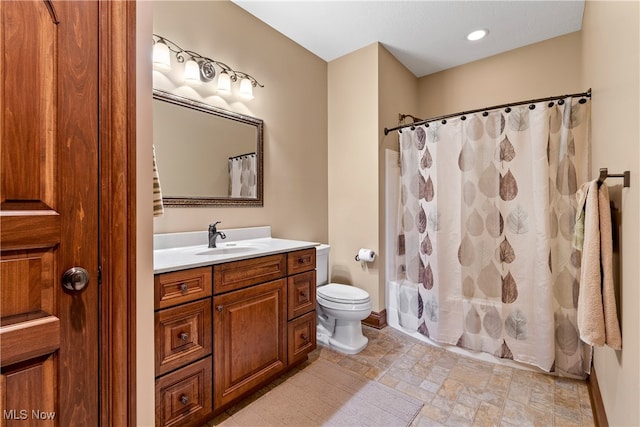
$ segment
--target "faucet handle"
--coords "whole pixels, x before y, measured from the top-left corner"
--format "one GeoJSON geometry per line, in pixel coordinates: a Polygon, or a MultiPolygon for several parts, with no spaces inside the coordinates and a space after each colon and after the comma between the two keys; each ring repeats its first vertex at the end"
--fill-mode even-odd
{"type": "Polygon", "coordinates": [[[214,223],[209,225],[209,230],[213,232],[217,231],[216,228],[217,225],[221,223],[221,221],[217,221],[214,223]]]}

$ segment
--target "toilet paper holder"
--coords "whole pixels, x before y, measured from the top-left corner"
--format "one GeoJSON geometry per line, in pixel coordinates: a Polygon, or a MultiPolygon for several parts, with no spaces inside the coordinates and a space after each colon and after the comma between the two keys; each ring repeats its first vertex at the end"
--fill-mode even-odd
{"type": "Polygon", "coordinates": [[[373,262],[375,258],[376,254],[374,250],[362,248],[359,251],[355,256],[355,261],[373,262]]]}

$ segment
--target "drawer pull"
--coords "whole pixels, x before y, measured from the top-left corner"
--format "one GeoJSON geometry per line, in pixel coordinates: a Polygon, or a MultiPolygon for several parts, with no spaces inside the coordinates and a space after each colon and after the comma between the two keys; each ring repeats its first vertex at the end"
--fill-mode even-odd
{"type": "Polygon", "coordinates": [[[179,335],[179,338],[184,341],[187,341],[189,338],[189,334],[185,332],[181,332],[179,335]]]}
{"type": "Polygon", "coordinates": [[[306,292],[302,291],[301,290],[300,295],[302,298],[306,298],[307,297],[306,292]]]}
{"type": "Polygon", "coordinates": [[[220,305],[216,307],[216,310],[219,312],[223,312],[224,308],[222,305],[220,305]]]}
{"type": "Polygon", "coordinates": [[[187,396],[183,394],[183,395],[180,396],[180,399],[179,399],[182,404],[186,406],[189,402],[189,400],[188,396],[187,396]]]}
{"type": "Polygon", "coordinates": [[[188,285],[185,283],[181,283],[179,287],[180,291],[184,294],[187,294],[188,292],[188,285]]]}
{"type": "Polygon", "coordinates": [[[302,340],[307,340],[307,338],[308,338],[306,334],[302,333],[300,336],[302,340]]]}
{"type": "Polygon", "coordinates": [[[306,259],[304,258],[299,258],[298,260],[298,264],[299,263],[301,264],[306,262],[306,259]]]}

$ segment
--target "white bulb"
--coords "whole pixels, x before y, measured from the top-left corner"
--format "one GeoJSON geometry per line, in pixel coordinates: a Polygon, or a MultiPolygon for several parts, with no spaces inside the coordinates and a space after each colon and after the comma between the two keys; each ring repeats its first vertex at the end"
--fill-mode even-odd
{"type": "Polygon", "coordinates": [[[184,79],[185,83],[192,84],[197,84],[201,83],[200,76],[200,71],[198,63],[192,59],[185,62],[184,79]]]}
{"type": "Polygon", "coordinates": [[[167,45],[166,45],[161,39],[154,44],[153,49],[153,62],[154,68],[167,71],[171,68],[170,61],[170,51],[167,45]]]}
{"type": "Polygon", "coordinates": [[[488,30],[482,29],[481,30],[477,30],[472,32],[467,35],[467,39],[470,41],[476,41],[481,39],[487,36],[488,34],[488,30]]]}
{"type": "Polygon", "coordinates": [[[231,81],[230,76],[224,71],[219,74],[217,84],[217,92],[224,95],[230,95],[231,93],[231,81]]]}
{"type": "Polygon", "coordinates": [[[248,78],[243,78],[240,83],[240,88],[239,93],[242,98],[247,99],[253,99],[252,83],[251,82],[248,78]]]}

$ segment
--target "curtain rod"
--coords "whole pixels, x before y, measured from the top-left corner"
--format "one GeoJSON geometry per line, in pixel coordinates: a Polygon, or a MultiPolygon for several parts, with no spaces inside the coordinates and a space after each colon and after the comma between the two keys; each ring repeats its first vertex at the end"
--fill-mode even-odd
{"type": "Polygon", "coordinates": [[[238,159],[244,157],[248,157],[257,154],[254,152],[248,152],[250,153],[245,153],[240,155],[234,156],[228,158],[229,160],[238,159]]]}
{"type": "MultiPolygon", "coordinates": [[[[591,87],[587,92],[564,95],[548,97],[499,105],[466,111],[434,117],[409,124],[400,125],[389,129],[385,127],[384,132],[385,136],[390,132],[396,130],[400,130],[407,127],[413,127],[439,120],[443,120],[461,115],[465,115],[497,109],[526,104],[533,104],[539,102],[561,100],[567,97],[574,97],[591,98],[591,87]]],[[[587,101],[581,98],[580,103],[586,102],[587,101]]]]}

